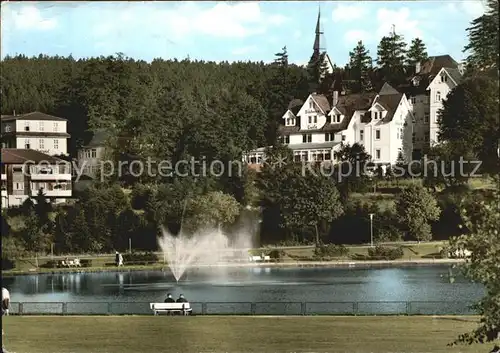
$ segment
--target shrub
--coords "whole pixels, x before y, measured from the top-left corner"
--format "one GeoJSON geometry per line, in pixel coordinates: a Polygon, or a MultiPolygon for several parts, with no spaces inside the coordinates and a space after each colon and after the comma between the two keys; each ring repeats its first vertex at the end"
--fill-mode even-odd
{"type": "Polygon", "coordinates": [[[404,254],[403,249],[404,248],[400,247],[395,248],[391,247],[375,246],[377,247],[368,249],[368,254],[370,259],[375,260],[394,260],[402,258],[404,254]]]}
{"type": "Polygon", "coordinates": [[[280,262],[283,258],[285,256],[285,252],[283,250],[273,249],[275,250],[271,250],[268,254],[268,257],[269,255],[271,259],[277,262],[280,262]]]}
{"type": "Polygon", "coordinates": [[[314,251],[314,255],[317,259],[318,258],[344,257],[349,254],[349,250],[343,245],[328,244],[326,245],[322,244],[318,246],[317,246],[314,251]]]}
{"type": "Polygon", "coordinates": [[[129,264],[138,265],[145,265],[149,263],[154,263],[159,261],[158,257],[155,253],[151,252],[143,252],[145,253],[137,252],[132,252],[134,253],[124,254],[123,257],[124,263],[125,265],[129,264]]]}

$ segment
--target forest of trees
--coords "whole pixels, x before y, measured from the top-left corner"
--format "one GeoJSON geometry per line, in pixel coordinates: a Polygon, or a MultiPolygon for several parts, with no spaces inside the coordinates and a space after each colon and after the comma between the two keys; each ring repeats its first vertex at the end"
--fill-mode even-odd
{"type": "MultiPolygon", "coordinates": [[[[149,63],[128,58],[122,55],[76,60],[71,57],[7,57],[1,62],[2,76],[1,84],[2,114],[23,113],[39,111],[67,118],[70,137],[69,155],[75,156],[77,148],[88,141],[98,128],[109,132],[107,144],[112,159],[170,160],[173,164],[180,160],[220,160],[226,165],[241,158],[243,152],[262,146],[273,146],[282,153],[289,153],[277,140],[277,127],[291,99],[305,99],[312,90],[327,95],[339,88],[353,93],[377,90],[387,81],[396,85],[412,77],[415,64],[427,58],[425,43],[417,37],[409,43],[394,30],[380,40],[375,60],[360,40],[350,53],[348,64],[342,68],[335,67],[334,74],[326,74],[321,55],[313,55],[307,68],[289,64],[286,47],[281,49],[273,63],[253,62],[220,63],[184,60],[155,60],[149,63]]],[[[23,224],[38,224],[32,235],[22,235],[25,249],[47,251],[47,243],[55,243],[57,252],[100,251],[123,247],[123,237],[129,238],[135,231],[142,240],[133,242],[140,248],[154,248],[158,225],[167,224],[175,229],[179,224],[181,203],[187,198],[195,199],[211,192],[221,192],[242,206],[263,207],[262,242],[327,240],[337,242],[358,242],[364,239],[344,239],[341,234],[346,227],[364,228],[364,221],[352,224],[345,219],[366,218],[366,214],[377,207],[351,199],[350,194],[369,190],[378,181],[362,176],[337,182],[321,177],[300,181],[293,165],[277,172],[268,168],[258,175],[246,168],[241,175],[215,177],[141,176],[111,177],[80,195],[73,206],[57,207],[40,221],[32,205],[25,205],[20,210],[11,210],[12,218],[23,216],[27,219],[23,224]],[[132,223],[129,227],[120,226],[122,219],[132,223]],[[51,241],[33,241],[45,236],[51,241]],[[132,194],[125,194],[123,189],[132,190],[132,194]]],[[[456,146],[432,150],[429,157],[451,162],[459,157],[456,151],[467,152],[491,162],[490,174],[497,166],[491,156],[495,147],[495,111],[493,106],[495,86],[490,79],[471,76],[450,95],[449,102],[441,116],[441,140],[454,142],[456,146]],[[470,146],[470,151],[458,150],[457,145],[470,146]]],[[[392,220],[390,230],[381,230],[385,237],[428,238],[430,233],[409,236],[408,225],[397,225],[399,216],[395,210],[377,210],[392,220]]],[[[431,189],[463,185],[468,179],[438,177],[424,179],[424,186],[431,189]]],[[[361,158],[367,161],[371,158],[361,146],[344,146],[338,157],[346,162],[361,158]]],[[[469,72],[479,72],[478,65],[491,67],[492,56],[478,50],[470,61],[469,72]]],[[[470,30],[471,42],[477,41],[477,24],[470,30]]],[[[14,225],[11,233],[21,234],[24,227],[14,225]]],[[[429,221],[444,222],[434,215],[429,221]]],[[[442,207],[443,218],[451,214],[442,207]]]]}

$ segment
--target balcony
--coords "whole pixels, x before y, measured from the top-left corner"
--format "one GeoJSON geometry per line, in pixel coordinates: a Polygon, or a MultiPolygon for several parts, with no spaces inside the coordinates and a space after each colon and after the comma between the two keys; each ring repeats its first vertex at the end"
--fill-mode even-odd
{"type": "Polygon", "coordinates": [[[72,177],[70,170],[70,168],[65,168],[65,166],[61,166],[47,167],[42,168],[37,166],[31,166],[30,171],[31,179],[35,181],[52,180],[59,180],[70,181],[72,177]]]}
{"type": "MultiPolygon", "coordinates": [[[[47,190],[42,188],[43,192],[46,197],[71,197],[72,195],[72,190],[55,189],[51,190],[47,190]]],[[[38,195],[39,191],[40,190],[32,189],[31,192],[31,196],[35,197],[36,196],[38,195]]]]}

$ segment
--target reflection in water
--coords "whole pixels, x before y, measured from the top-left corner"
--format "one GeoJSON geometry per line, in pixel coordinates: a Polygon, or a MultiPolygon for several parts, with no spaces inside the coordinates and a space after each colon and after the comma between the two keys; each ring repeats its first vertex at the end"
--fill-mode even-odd
{"type": "Polygon", "coordinates": [[[263,301],[314,302],[337,301],[465,301],[478,299],[484,294],[481,285],[471,283],[460,276],[453,284],[440,276],[448,271],[446,266],[433,266],[431,267],[362,269],[354,268],[344,269],[320,268],[236,268],[196,270],[189,271],[185,281],[181,281],[177,284],[169,271],[120,272],[57,274],[20,276],[2,279],[9,290],[14,302],[25,301],[71,301],[75,302],[108,301],[140,302],[163,301],[167,291],[176,296],[183,292],[190,301],[227,301],[236,302],[263,301]]]}

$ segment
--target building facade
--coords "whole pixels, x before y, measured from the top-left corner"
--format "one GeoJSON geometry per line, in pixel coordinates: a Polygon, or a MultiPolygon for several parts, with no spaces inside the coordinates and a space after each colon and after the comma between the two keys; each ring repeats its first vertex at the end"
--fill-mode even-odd
{"type": "Polygon", "coordinates": [[[438,124],[439,112],[443,107],[443,102],[451,90],[461,82],[463,73],[463,65],[458,63],[448,55],[430,57],[425,61],[416,65],[415,74],[411,79],[409,84],[398,88],[401,92],[405,93],[410,103],[410,106],[415,118],[415,128],[413,137],[414,151],[414,158],[419,159],[431,147],[439,143],[439,126],[438,124]]]}
{"type": "Polygon", "coordinates": [[[2,188],[2,208],[8,207],[19,206],[28,198],[37,196],[40,191],[53,203],[59,203],[72,196],[72,178],[71,163],[67,161],[33,150],[25,149],[19,149],[3,148],[1,152],[2,164],[1,176],[2,188]]]}
{"type": "Polygon", "coordinates": [[[101,167],[101,161],[105,158],[106,148],[105,148],[107,138],[108,140],[109,134],[103,130],[99,130],[94,133],[92,138],[89,143],[85,145],[78,149],[78,154],[77,158],[78,170],[77,172],[84,176],[94,179],[99,176],[99,172],[101,167]]]}
{"type": "Polygon", "coordinates": [[[70,136],[67,132],[67,120],[63,118],[53,116],[39,112],[17,115],[1,115],[2,148],[12,148],[34,150],[50,155],[68,155],[68,140],[70,136]]]}

